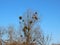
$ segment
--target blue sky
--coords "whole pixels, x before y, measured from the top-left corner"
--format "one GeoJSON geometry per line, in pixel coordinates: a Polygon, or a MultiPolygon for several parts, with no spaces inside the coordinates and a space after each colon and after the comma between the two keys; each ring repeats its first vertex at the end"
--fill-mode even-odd
{"type": "Polygon", "coordinates": [[[0,0],[0,26],[9,26],[7,25],[12,24],[18,26],[19,22],[19,21],[18,17],[23,14],[26,10],[30,8],[31,9],[35,11],[38,11],[39,15],[41,15],[42,19],[41,20],[41,27],[43,31],[47,34],[53,33],[52,34],[54,39],[52,40],[55,42],[59,42],[60,40],[60,0],[24,0],[26,1],[22,0],[0,0]]]}

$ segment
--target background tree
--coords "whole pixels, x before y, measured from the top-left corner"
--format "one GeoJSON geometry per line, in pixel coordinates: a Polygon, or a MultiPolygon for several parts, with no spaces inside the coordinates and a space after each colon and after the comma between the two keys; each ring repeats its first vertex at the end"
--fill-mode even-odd
{"type": "Polygon", "coordinates": [[[2,38],[6,32],[6,28],[4,27],[0,27],[0,45],[2,45],[3,42],[4,44],[4,39],[2,39],[2,38]]]}
{"type": "Polygon", "coordinates": [[[20,27],[21,28],[22,28],[23,33],[24,31],[24,35],[26,38],[26,42],[30,45],[31,43],[35,44],[34,43],[38,45],[38,44],[43,45],[49,45],[50,37],[47,36],[46,38],[44,34],[43,34],[41,29],[38,23],[40,19],[39,20],[38,13],[37,12],[33,12],[29,10],[25,13],[25,14],[19,17],[20,22],[18,22],[24,26],[20,27]],[[38,25],[37,26],[37,24],[38,24],[38,25]]]}

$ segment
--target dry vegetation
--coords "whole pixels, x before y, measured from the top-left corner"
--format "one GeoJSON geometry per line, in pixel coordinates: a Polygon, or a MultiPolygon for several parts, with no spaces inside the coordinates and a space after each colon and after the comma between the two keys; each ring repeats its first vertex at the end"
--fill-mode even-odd
{"type": "MultiPolygon", "coordinates": [[[[50,36],[45,37],[41,30],[41,29],[38,23],[39,21],[38,15],[37,12],[33,13],[32,11],[26,11],[28,12],[23,15],[19,17],[19,23],[20,25],[19,30],[16,31],[14,27],[15,26],[10,26],[7,28],[0,28],[0,45],[49,45],[50,38],[48,37],[50,36]],[[5,40],[1,38],[5,35],[3,34],[7,34],[8,38],[8,39],[5,40]],[[23,32],[23,34],[20,33],[23,32]]],[[[6,38],[6,37],[5,36],[5,38],[6,38]]]]}

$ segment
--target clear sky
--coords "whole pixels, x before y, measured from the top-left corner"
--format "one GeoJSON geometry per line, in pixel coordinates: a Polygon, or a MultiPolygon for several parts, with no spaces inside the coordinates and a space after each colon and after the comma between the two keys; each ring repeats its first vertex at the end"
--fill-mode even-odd
{"type": "Polygon", "coordinates": [[[0,26],[6,26],[10,24],[18,25],[19,23],[19,18],[18,20],[19,15],[22,15],[26,10],[30,8],[30,9],[38,11],[39,15],[43,16],[42,17],[41,22],[41,27],[45,33],[49,34],[52,33],[54,39],[52,40],[55,42],[59,42],[60,40],[60,0],[0,0],[0,26]]]}

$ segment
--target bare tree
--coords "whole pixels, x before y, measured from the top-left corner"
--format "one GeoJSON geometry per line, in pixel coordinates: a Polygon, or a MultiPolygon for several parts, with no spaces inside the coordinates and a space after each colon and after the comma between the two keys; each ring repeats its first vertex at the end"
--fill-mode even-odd
{"type": "Polygon", "coordinates": [[[19,17],[20,21],[20,25],[21,24],[24,26],[19,28],[22,28],[23,33],[24,31],[24,35],[26,38],[26,42],[30,45],[32,43],[36,43],[38,45],[38,44],[43,45],[49,45],[50,37],[47,36],[46,38],[45,36],[42,32],[40,28],[40,26],[38,26],[39,24],[37,26],[38,21],[39,23],[38,13],[37,12],[33,12],[28,10],[24,15],[19,17]],[[35,28],[34,29],[34,27],[35,27],[35,28]]]}
{"type": "Polygon", "coordinates": [[[1,45],[2,45],[2,31],[1,30],[2,30],[0,26],[0,44],[1,45]]]}
{"type": "Polygon", "coordinates": [[[3,42],[4,44],[4,39],[2,39],[2,38],[6,32],[6,28],[4,27],[0,27],[0,45],[2,45],[3,42]]]}

